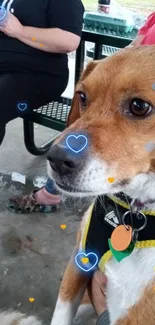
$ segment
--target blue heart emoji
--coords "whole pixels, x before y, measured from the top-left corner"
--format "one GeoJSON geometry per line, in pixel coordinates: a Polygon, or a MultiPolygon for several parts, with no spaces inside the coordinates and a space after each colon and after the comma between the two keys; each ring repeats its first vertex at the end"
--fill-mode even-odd
{"type": "Polygon", "coordinates": [[[98,257],[95,253],[91,252],[87,254],[83,252],[78,253],[75,257],[75,262],[78,267],[82,270],[86,272],[88,272],[95,268],[95,267],[98,263],[98,257]],[[82,259],[88,259],[88,262],[86,263],[83,262],[82,259]]]}
{"type": "Polygon", "coordinates": [[[149,142],[145,144],[145,149],[150,152],[154,150],[155,148],[155,143],[151,142],[149,142]]]}
{"type": "Polygon", "coordinates": [[[0,6],[0,21],[3,20],[6,15],[7,11],[6,10],[3,6],[0,6]]]}
{"type": "Polygon", "coordinates": [[[83,135],[79,135],[77,136],[73,135],[69,135],[66,139],[66,144],[70,150],[76,153],[78,153],[82,151],[87,145],[88,143],[87,137],[83,135]]]}
{"type": "Polygon", "coordinates": [[[25,111],[27,108],[27,104],[25,103],[18,103],[18,105],[17,106],[20,111],[25,111]]]}

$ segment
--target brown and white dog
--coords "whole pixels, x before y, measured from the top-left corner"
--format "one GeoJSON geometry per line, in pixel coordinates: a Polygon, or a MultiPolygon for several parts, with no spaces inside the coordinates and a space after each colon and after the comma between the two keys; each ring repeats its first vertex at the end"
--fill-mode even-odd
{"type": "MultiPolygon", "coordinates": [[[[104,60],[92,62],[88,65],[77,85],[68,121],[68,127],[60,136],[52,147],[49,153],[49,173],[54,179],[59,190],[68,195],[79,197],[97,196],[107,194],[113,194],[123,192],[132,199],[138,199],[145,206],[145,210],[155,210],[155,148],[147,149],[147,143],[155,143],[155,46],[146,47],[128,48],[104,60]],[[85,134],[89,139],[88,147],[83,156],[77,154],[72,159],[66,149],[64,139],[70,134],[80,134],[85,134]],[[113,177],[116,182],[108,182],[108,177],[113,177]]],[[[108,279],[107,290],[107,302],[110,315],[111,325],[155,325],[155,293],[154,289],[155,281],[155,247],[141,249],[135,248],[132,254],[119,263],[113,257],[105,264],[105,273],[108,279]]],[[[87,219],[90,211],[86,211],[77,238],[77,244],[70,262],[67,267],[64,275],[51,325],[71,325],[79,307],[79,312],[85,311],[84,305],[79,306],[88,283],[89,278],[75,268],[74,256],[81,247],[81,240],[87,219]]]]}

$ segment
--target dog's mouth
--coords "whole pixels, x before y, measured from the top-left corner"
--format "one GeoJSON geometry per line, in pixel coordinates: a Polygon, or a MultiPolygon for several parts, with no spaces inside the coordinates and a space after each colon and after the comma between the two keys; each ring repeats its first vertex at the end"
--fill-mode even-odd
{"type": "Polygon", "coordinates": [[[91,191],[85,191],[81,189],[79,189],[70,185],[66,184],[64,184],[60,182],[55,181],[56,187],[57,187],[59,191],[65,192],[67,195],[67,193],[74,196],[76,195],[76,196],[80,195],[79,196],[83,195],[84,196],[86,195],[91,196],[89,195],[93,196],[93,192],[91,191]]]}
{"type": "MultiPolygon", "coordinates": [[[[56,187],[59,192],[63,193],[68,196],[77,197],[94,197],[98,195],[107,194],[107,191],[95,191],[88,189],[83,189],[82,186],[79,187],[75,185],[71,185],[70,182],[65,182],[61,180],[54,178],[54,180],[56,187]]],[[[124,186],[128,184],[128,182],[124,181],[120,182],[116,182],[115,184],[111,184],[113,185],[112,192],[108,190],[108,193],[114,193],[121,192],[124,190],[120,189],[120,186],[124,186]],[[118,191],[117,186],[119,186],[119,190],[118,191]]]]}

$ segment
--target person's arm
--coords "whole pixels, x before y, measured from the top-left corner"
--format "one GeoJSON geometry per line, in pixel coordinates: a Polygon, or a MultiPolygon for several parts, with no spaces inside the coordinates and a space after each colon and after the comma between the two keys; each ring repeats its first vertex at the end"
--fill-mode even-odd
{"type": "Polygon", "coordinates": [[[97,270],[94,274],[92,279],[91,288],[91,292],[92,302],[96,311],[98,318],[96,325],[110,325],[110,321],[109,314],[107,310],[105,292],[105,288],[107,281],[106,276],[99,270],[97,270]]]}
{"type": "Polygon", "coordinates": [[[15,38],[28,45],[32,47],[46,52],[57,53],[66,53],[70,52],[74,50],[78,47],[80,40],[80,36],[79,36],[75,34],[58,28],[45,28],[47,29],[40,28],[36,28],[32,27],[22,26],[18,19],[13,15],[10,13],[8,13],[7,19],[5,23],[4,24],[0,26],[0,30],[6,34],[8,36],[15,38]]]}
{"type": "Polygon", "coordinates": [[[104,311],[99,317],[97,321],[96,325],[110,325],[110,320],[108,311],[104,311]]]}
{"type": "Polygon", "coordinates": [[[21,33],[17,38],[24,43],[30,46],[35,48],[46,52],[57,53],[67,53],[73,51],[78,47],[80,40],[80,36],[74,34],[70,32],[66,31],[56,28],[52,28],[46,29],[38,28],[23,26],[23,29],[21,33]],[[35,41],[33,41],[33,36],[35,39],[35,41]]]}
{"type": "Polygon", "coordinates": [[[67,53],[77,49],[79,44],[82,32],[82,28],[84,8],[81,0],[66,0],[64,1],[60,0],[49,0],[49,4],[47,9],[47,24],[48,28],[39,28],[28,26],[23,26],[20,22],[14,15],[9,12],[5,20],[0,23],[0,30],[8,36],[15,38],[28,45],[39,50],[47,52],[56,53],[67,53]]]}
{"type": "Polygon", "coordinates": [[[146,35],[139,34],[141,35],[139,35],[126,47],[139,46],[140,45],[142,41],[145,36],[146,35]]]}
{"type": "Polygon", "coordinates": [[[138,46],[141,45],[142,42],[149,29],[155,24],[155,12],[151,13],[151,15],[149,15],[145,23],[139,30],[136,38],[132,41],[128,47],[134,46],[138,46]]]}

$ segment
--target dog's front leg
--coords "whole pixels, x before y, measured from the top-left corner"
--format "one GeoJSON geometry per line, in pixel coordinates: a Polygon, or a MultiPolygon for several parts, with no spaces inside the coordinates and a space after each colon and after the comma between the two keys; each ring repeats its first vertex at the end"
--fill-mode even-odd
{"type": "MultiPolygon", "coordinates": [[[[88,283],[89,277],[84,275],[84,274],[77,270],[76,265],[75,267],[74,256],[70,261],[67,267],[61,284],[57,302],[51,323],[51,325],[71,325],[74,317],[78,308],[83,295],[88,283]]],[[[75,257],[75,252],[74,255],[75,257]]]]}

